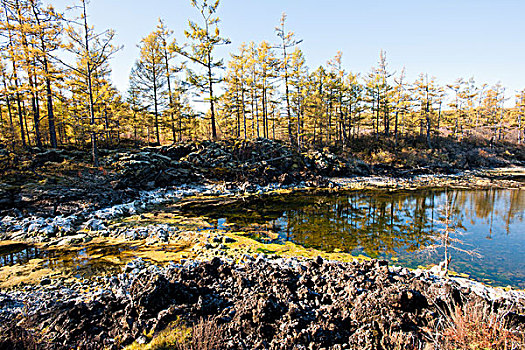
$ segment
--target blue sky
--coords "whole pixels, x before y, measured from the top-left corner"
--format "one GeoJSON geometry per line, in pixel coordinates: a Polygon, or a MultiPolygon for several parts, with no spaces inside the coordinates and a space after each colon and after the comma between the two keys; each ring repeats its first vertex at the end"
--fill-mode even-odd
{"type": "MultiPolygon", "coordinates": [[[[242,42],[267,40],[276,43],[275,28],[283,11],[288,14],[288,28],[296,33],[297,37],[304,40],[301,46],[306,55],[308,67],[314,69],[334,56],[338,50],[343,51],[343,64],[347,70],[365,74],[377,62],[380,50],[385,50],[391,71],[399,71],[406,66],[408,80],[415,80],[419,73],[426,73],[436,77],[441,84],[451,83],[458,77],[474,77],[478,83],[493,84],[500,80],[507,88],[508,94],[525,88],[525,19],[525,1],[521,0],[402,0],[398,1],[390,0],[345,1],[341,0],[222,0],[219,9],[222,33],[233,41],[228,48],[218,53],[228,58],[228,51],[237,49],[242,42]]],[[[138,55],[137,42],[155,28],[160,16],[173,31],[179,41],[185,41],[183,30],[187,27],[187,18],[198,19],[197,14],[188,0],[91,0],[88,10],[92,22],[99,31],[111,27],[117,31],[117,44],[124,45],[124,49],[116,55],[112,62],[113,82],[123,93],[127,88],[127,83],[130,70],[138,55]]],[[[72,0],[52,0],[53,4],[59,9],[72,4],[72,0]]]]}

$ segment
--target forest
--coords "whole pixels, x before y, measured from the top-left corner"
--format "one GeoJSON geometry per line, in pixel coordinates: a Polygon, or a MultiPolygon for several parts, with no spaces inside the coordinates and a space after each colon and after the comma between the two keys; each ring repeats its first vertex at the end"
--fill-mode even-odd
{"type": "Polygon", "coordinates": [[[275,28],[275,36],[267,41],[243,43],[237,48],[232,48],[228,62],[215,56],[216,49],[231,42],[221,31],[217,12],[219,1],[212,2],[191,0],[200,21],[189,21],[184,38],[177,38],[162,20],[138,44],[140,55],[130,73],[128,91],[122,93],[111,83],[111,59],[120,49],[114,30],[94,28],[89,22],[89,0],[80,0],[71,10],[61,13],[40,0],[2,0],[0,27],[1,35],[0,137],[5,147],[13,151],[33,147],[64,147],[91,148],[94,164],[98,163],[97,148],[113,147],[122,143],[160,145],[186,140],[219,139],[254,139],[262,137],[287,142],[299,148],[330,145],[345,148],[364,135],[397,142],[408,136],[418,136],[431,148],[433,138],[440,136],[461,140],[468,138],[483,138],[492,144],[503,140],[519,144],[524,141],[522,117],[525,112],[525,89],[515,95],[499,83],[493,86],[477,82],[472,78],[461,78],[444,85],[438,84],[435,77],[423,72],[416,81],[407,81],[404,70],[396,72],[390,70],[386,53],[380,50],[378,63],[367,72],[353,72],[344,68],[342,51],[327,60],[326,65],[309,68],[298,37],[287,26],[285,13],[275,28]]]}

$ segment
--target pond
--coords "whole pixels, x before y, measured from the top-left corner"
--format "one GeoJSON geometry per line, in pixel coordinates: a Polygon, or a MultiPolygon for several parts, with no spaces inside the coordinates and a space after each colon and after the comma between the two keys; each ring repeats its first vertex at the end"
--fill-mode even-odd
{"type": "Polygon", "coordinates": [[[143,241],[133,241],[123,242],[97,238],[91,242],[86,244],[48,248],[44,248],[35,245],[18,242],[1,242],[0,247],[0,288],[11,285],[13,281],[9,281],[10,278],[15,278],[20,281],[27,282],[33,282],[30,273],[40,271],[52,276],[87,278],[99,275],[120,273],[124,265],[137,257],[156,263],[162,264],[177,258],[177,253],[185,250],[188,246],[183,244],[148,245],[143,241]]]}
{"type": "Polygon", "coordinates": [[[340,193],[325,195],[311,195],[299,194],[270,197],[255,201],[229,204],[212,208],[189,209],[192,215],[199,214],[211,218],[217,228],[249,231],[257,239],[274,242],[288,241],[329,252],[342,251],[374,258],[386,259],[397,265],[413,268],[437,264],[444,259],[444,245],[443,232],[446,228],[450,232],[449,249],[452,257],[450,267],[452,271],[489,284],[525,289],[525,191],[491,189],[487,190],[425,190],[398,192],[374,191],[340,193]]]}

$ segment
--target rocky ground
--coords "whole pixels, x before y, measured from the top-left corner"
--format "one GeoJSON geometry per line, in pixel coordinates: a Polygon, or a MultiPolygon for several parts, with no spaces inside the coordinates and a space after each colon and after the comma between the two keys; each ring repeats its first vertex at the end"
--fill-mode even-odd
{"type": "MultiPolygon", "coordinates": [[[[89,282],[66,285],[58,282],[0,294],[0,349],[26,348],[31,349],[117,349],[135,342],[135,349],[150,341],[152,337],[166,335],[166,329],[174,333],[180,325],[195,329],[200,326],[200,343],[186,348],[251,349],[424,349],[463,347],[460,328],[473,325],[458,324],[457,312],[472,307],[484,311],[484,315],[467,322],[475,322],[485,336],[477,339],[475,333],[470,341],[497,346],[504,340],[508,349],[524,347],[525,321],[525,297],[522,292],[500,290],[492,296],[469,285],[435,277],[425,272],[411,272],[403,268],[389,267],[385,261],[339,263],[318,258],[313,260],[254,258],[247,256],[237,263],[217,258],[205,262],[187,261],[181,265],[171,264],[163,269],[137,260],[128,264],[124,273],[110,277],[102,277],[89,282]]],[[[186,338],[172,338],[171,348],[184,348],[186,338]]]]}

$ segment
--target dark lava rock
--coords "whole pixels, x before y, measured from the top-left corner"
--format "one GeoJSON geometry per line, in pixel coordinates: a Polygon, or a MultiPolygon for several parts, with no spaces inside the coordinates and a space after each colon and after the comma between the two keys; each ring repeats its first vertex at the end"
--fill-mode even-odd
{"type": "MultiPolygon", "coordinates": [[[[17,342],[32,341],[32,330],[45,331],[40,339],[42,348],[65,349],[75,348],[84,349],[121,348],[150,331],[159,332],[172,321],[181,319],[189,325],[199,325],[205,319],[210,333],[202,336],[214,337],[219,349],[341,349],[348,348],[357,349],[426,348],[428,329],[433,329],[444,305],[458,305],[473,300],[489,305],[488,301],[466,291],[448,281],[433,282],[406,272],[398,273],[389,269],[385,262],[339,263],[321,259],[302,261],[291,259],[268,260],[262,257],[238,265],[215,258],[211,261],[174,266],[152,272],[146,269],[138,274],[128,274],[111,278],[111,286],[92,300],[84,302],[69,300],[65,297],[29,311],[18,324],[24,328],[16,329],[17,342]]],[[[507,312],[507,318],[523,330],[525,325],[521,315],[524,309],[507,312]]],[[[0,335],[4,336],[3,344],[14,344],[12,330],[0,326],[0,335]]]]}
{"type": "MultiPolygon", "coordinates": [[[[13,215],[13,210],[17,209],[31,215],[48,216],[77,214],[87,207],[97,209],[136,199],[140,191],[186,184],[200,184],[210,180],[242,185],[247,191],[252,186],[273,183],[289,185],[302,183],[307,186],[327,186],[326,176],[343,176],[368,175],[371,169],[363,162],[352,158],[345,158],[332,154],[328,149],[303,153],[281,142],[261,138],[256,140],[233,140],[188,142],[170,146],[146,147],[138,151],[126,150],[100,150],[100,168],[88,168],[84,162],[89,162],[89,153],[72,150],[38,150],[25,156],[31,165],[25,168],[25,178],[19,179],[16,175],[8,180],[15,183],[11,186],[0,183],[0,214],[13,215]]],[[[23,164],[15,160],[3,162],[14,174],[18,173],[13,164],[23,164]]],[[[11,157],[9,152],[5,151],[7,158],[11,157]]]]}
{"type": "Polygon", "coordinates": [[[147,147],[136,153],[121,153],[107,161],[117,168],[119,180],[114,183],[115,188],[133,187],[138,188],[150,188],[192,182],[200,182],[205,179],[232,182],[248,182],[263,185],[274,182],[287,185],[304,181],[319,181],[318,176],[344,176],[369,174],[370,170],[365,163],[356,159],[347,159],[334,155],[327,150],[302,153],[280,142],[261,138],[253,141],[240,140],[205,141],[179,144],[168,147],[147,147]]]}

